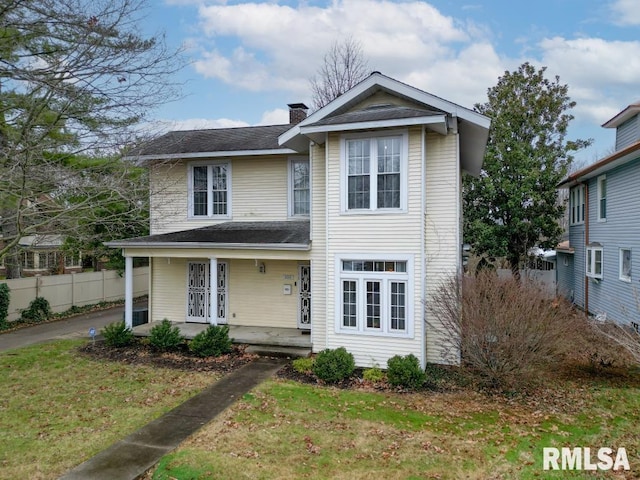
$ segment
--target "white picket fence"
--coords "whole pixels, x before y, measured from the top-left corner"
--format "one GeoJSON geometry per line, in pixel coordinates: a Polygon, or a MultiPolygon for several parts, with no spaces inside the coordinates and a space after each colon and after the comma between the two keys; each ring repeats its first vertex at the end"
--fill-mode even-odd
{"type": "MultiPolygon", "coordinates": [[[[78,273],[48,276],[40,276],[0,281],[9,285],[10,291],[9,322],[18,319],[22,310],[27,308],[32,300],[39,296],[48,300],[53,311],[57,313],[65,311],[74,306],[81,306],[95,304],[104,301],[113,301],[123,299],[125,290],[125,279],[115,271],[105,270],[97,272],[78,273]]],[[[148,294],[149,276],[149,267],[134,268],[133,277],[134,298],[148,294]]]]}

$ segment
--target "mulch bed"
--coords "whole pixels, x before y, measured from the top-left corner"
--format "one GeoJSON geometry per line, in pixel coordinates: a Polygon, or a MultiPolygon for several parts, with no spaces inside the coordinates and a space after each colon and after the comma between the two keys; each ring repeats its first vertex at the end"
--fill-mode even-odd
{"type": "Polygon", "coordinates": [[[148,365],[156,367],[177,369],[187,371],[228,373],[254,360],[256,355],[245,353],[246,345],[234,345],[231,353],[217,357],[208,357],[202,358],[191,354],[185,346],[173,352],[160,352],[155,350],[147,344],[137,341],[128,346],[116,348],[108,346],[102,341],[96,341],[94,345],[92,342],[82,346],[78,349],[81,354],[91,358],[123,363],[133,365],[148,365]]]}

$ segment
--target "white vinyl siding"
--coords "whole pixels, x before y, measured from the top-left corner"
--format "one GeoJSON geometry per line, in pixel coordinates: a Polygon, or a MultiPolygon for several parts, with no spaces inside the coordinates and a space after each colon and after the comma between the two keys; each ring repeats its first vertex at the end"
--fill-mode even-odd
{"type": "Polygon", "coordinates": [[[284,221],[290,218],[288,204],[288,157],[280,155],[256,157],[240,157],[229,160],[232,169],[231,204],[230,217],[194,217],[188,215],[188,163],[183,161],[150,164],[150,196],[151,234],[159,234],[191,229],[231,220],[248,221],[284,221]]]}
{"type": "Polygon", "coordinates": [[[329,330],[320,321],[312,324],[312,338],[314,351],[345,346],[354,356],[359,366],[368,367],[376,364],[385,369],[388,359],[395,355],[405,355],[412,352],[418,359],[423,357],[424,332],[423,325],[423,257],[420,253],[423,235],[421,228],[422,198],[422,132],[420,127],[407,129],[408,147],[406,185],[406,211],[399,215],[397,211],[378,212],[374,215],[344,214],[340,180],[344,170],[341,165],[341,137],[338,133],[328,135],[326,155],[322,147],[315,149],[311,160],[313,168],[312,175],[314,188],[323,188],[321,192],[314,190],[313,198],[312,233],[313,248],[312,253],[313,303],[314,319],[320,316],[334,320],[334,326],[329,320],[329,330]],[[406,336],[360,335],[336,332],[335,323],[340,314],[341,298],[340,269],[336,270],[336,259],[373,259],[390,259],[400,255],[411,256],[407,264],[411,269],[410,280],[413,286],[407,296],[407,304],[412,306],[412,326],[406,336]],[[321,297],[317,294],[319,288],[327,293],[321,297]],[[326,197],[322,197],[326,188],[326,197]],[[323,215],[326,207],[327,216],[323,215]]]}

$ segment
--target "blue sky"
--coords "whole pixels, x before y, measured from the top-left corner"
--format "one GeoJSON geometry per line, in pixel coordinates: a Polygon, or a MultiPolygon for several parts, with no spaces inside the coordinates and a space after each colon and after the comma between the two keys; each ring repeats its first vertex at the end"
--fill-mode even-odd
{"type": "Polygon", "coordinates": [[[497,0],[459,1],[444,0],[418,1],[344,0],[271,1],[153,0],[144,27],[150,31],[165,31],[169,45],[185,47],[190,64],[181,72],[179,80],[184,83],[182,100],[161,107],[154,114],[156,119],[167,122],[169,128],[207,128],[261,124],[286,123],[288,119],[286,104],[301,101],[310,105],[309,79],[320,66],[324,54],[333,42],[352,36],[361,43],[370,68],[467,107],[486,100],[486,92],[506,70],[515,70],[524,60],[546,68],[549,77],[560,76],[561,82],[569,85],[571,98],[577,102],[570,138],[594,138],[594,145],[576,156],[578,163],[585,165],[611,152],[615,133],[599,126],[629,104],[640,100],[640,9],[636,0],[538,0],[534,2],[497,0]]]}

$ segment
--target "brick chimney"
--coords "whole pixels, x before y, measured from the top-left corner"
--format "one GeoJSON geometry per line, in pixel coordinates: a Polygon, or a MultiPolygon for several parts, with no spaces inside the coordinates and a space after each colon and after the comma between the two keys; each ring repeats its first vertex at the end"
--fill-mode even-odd
{"type": "Polygon", "coordinates": [[[288,104],[289,110],[290,124],[297,124],[306,119],[307,115],[308,107],[303,103],[294,103],[288,104]]]}

